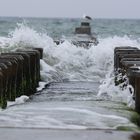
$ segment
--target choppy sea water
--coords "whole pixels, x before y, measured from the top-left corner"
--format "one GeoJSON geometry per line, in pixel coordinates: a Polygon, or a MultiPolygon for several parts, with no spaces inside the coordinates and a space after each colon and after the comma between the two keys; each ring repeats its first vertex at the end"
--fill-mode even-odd
{"type": "Polygon", "coordinates": [[[5,52],[13,50],[17,48],[36,47],[40,47],[44,49],[43,60],[40,61],[41,67],[41,77],[43,82],[51,83],[49,87],[40,92],[37,93],[24,103],[27,98],[24,97],[17,99],[15,103],[10,103],[9,107],[5,110],[1,110],[0,115],[0,127],[22,127],[35,128],[70,129],[115,129],[130,128],[135,130],[138,129],[136,125],[130,121],[135,112],[130,109],[134,107],[134,102],[132,99],[132,95],[129,91],[130,84],[122,91],[121,88],[114,85],[113,64],[114,48],[118,46],[130,46],[139,48],[140,44],[140,20],[94,19],[91,24],[92,25],[92,29],[97,35],[99,42],[98,46],[92,46],[88,49],[78,47],[72,44],[67,39],[61,44],[57,45],[54,43],[54,39],[64,38],[68,36],[72,36],[74,32],[74,28],[80,25],[80,19],[58,19],[36,18],[8,18],[0,17],[0,47],[1,52],[5,52]]]}

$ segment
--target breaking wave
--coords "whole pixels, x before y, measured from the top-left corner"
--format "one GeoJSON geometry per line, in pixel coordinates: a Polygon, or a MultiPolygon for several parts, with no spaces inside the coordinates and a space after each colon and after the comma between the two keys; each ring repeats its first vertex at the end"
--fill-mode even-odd
{"type": "Polygon", "coordinates": [[[99,38],[99,44],[96,46],[92,46],[88,49],[76,46],[72,44],[67,40],[62,43],[58,45],[55,44],[53,38],[49,37],[47,33],[40,33],[29,27],[24,24],[18,24],[17,28],[12,32],[10,32],[8,37],[0,37],[0,41],[1,51],[5,52],[6,51],[14,50],[18,48],[37,47],[43,48],[44,52],[43,56],[43,60],[41,60],[41,72],[42,80],[46,82],[61,81],[65,80],[70,81],[95,81],[100,83],[99,91],[98,96],[101,97],[106,95],[113,99],[117,96],[119,99],[123,97],[122,101],[129,103],[128,99],[124,101],[123,99],[126,99],[126,93],[128,96],[128,89],[125,90],[124,97],[119,94],[120,90],[119,88],[114,86],[113,77],[113,66],[114,48],[118,46],[131,46],[138,47],[140,46],[139,39],[132,39],[127,36],[122,37],[116,36],[105,38],[99,38]],[[114,94],[115,91],[115,96],[114,94]]]}

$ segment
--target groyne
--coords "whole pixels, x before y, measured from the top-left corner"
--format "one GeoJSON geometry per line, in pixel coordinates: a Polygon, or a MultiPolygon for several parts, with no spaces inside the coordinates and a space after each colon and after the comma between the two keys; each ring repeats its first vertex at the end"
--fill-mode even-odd
{"type": "Polygon", "coordinates": [[[29,96],[35,93],[36,91],[36,86],[37,88],[39,83],[40,77],[40,59],[42,59],[43,55],[43,49],[41,48],[36,48],[32,49],[19,49],[13,52],[3,53],[0,54],[0,107],[4,109],[7,107],[7,101],[14,101],[16,98],[22,96],[20,95],[25,95],[29,96]]]}
{"type": "Polygon", "coordinates": [[[140,112],[140,50],[138,48],[134,47],[127,46],[125,47],[116,47],[114,50],[114,62],[115,80],[115,85],[118,85],[124,83],[122,88],[126,86],[126,84],[131,84],[134,90],[134,92],[130,87],[130,93],[133,94],[133,98],[135,101],[135,109],[139,114],[140,112]]]}

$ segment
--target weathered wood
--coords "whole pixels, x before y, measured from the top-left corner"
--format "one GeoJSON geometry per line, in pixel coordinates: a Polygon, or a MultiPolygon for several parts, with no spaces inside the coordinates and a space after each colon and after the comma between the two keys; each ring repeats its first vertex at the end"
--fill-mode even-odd
{"type": "Polygon", "coordinates": [[[30,58],[32,62],[30,62],[31,64],[30,69],[31,67],[31,72],[33,84],[34,85],[33,88],[33,90],[35,85],[35,87],[38,86],[38,83],[40,79],[40,52],[37,50],[18,50],[16,51],[24,52],[30,55],[30,58]]]}
{"type": "Polygon", "coordinates": [[[38,86],[40,78],[40,60],[43,56],[43,49],[41,48],[34,48],[36,49],[24,50],[17,50],[16,52],[2,53],[1,52],[0,59],[0,107],[2,108],[6,108],[8,100],[13,101],[18,97],[24,94],[29,96],[36,92],[36,87],[38,86]]]}
{"type": "Polygon", "coordinates": [[[4,53],[4,55],[16,56],[17,55],[22,56],[24,58],[23,65],[23,92],[27,94],[28,96],[30,94],[31,82],[31,78],[30,74],[31,76],[30,67],[30,57],[27,53],[21,52],[16,52],[12,53],[4,53]]]}
{"type": "Polygon", "coordinates": [[[140,50],[132,49],[129,49],[125,50],[121,51],[123,50],[119,51],[117,51],[114,55],[114,68],[117,70],[119,68],[121,59],[122,59],[125,54],[125,57],[128,53],[128,55],[131,54],[139,54],[140,56],[140,50]]]}
{"type": "Polygon", "coordinates": [[[4,53],[1,54],[3,58],[12,59],[10,60],[15,60],[18,64],[17,74],[16,83],[16,96],[18,97],[24,94],[24,88],[23,73],[23,66],[24,58],[20,55],[8,55],[4,53]]]}
{"type": "Polygon", "coordinates": [[[16,76],[15,71],[12,70],[14,69],[13,66],[15,65],[12,64],[12,60],[9,60],[4,58],[4,59],[0,57],[0,61],[1,65],[2,63],[6,65],[7,67],[7,71],[6,69],[7,75],[6,73],[7,83],[7,87],[6,94],[8,99],[12,101],[13,100],[14,100],[16,96],[15,89],[16,85],[15,80],[16,82],[16,76]]]}
{"type": "Polygon", "coordinates": [[[133,82],[134,91],[135,99],[135,108],[138,113],[140,113],[140,88],[139,90],[140,84],[140,69],[137,67],[131,67],[128,72],[127,71],[128,76],[133,78],[133,81],[130,82],[133,82]]]}
{"type": "Polygon", "coordinates": [[[4,86],[2,87],[1,88],[2,92],[0,94],[1,95],[0,102],[0,106],[3,110],[4,109],[7,107],[7,98],[8,84],[8,68],[4,63],[0,63],[0,69],[1,77],[0,75],[1,82],[1,86],[4,86]]]}
{"type": "Polygon", "coordinates": [[[43,48],[33,48],[33,50],[35,50],[39,51],[40,55],[40,59],[44,58],[43,57],[43,48]]]}
{"type": "Polygon", "coordinates": [[[5,81],[3,71],[0,66],[0,107],[3,109],[5,109],[7,105],[6,94],[5,95],[6,84],[3,82],[5,81]]]}
{"type": "MultiPolygon", "coordinates": [[[[129,79],[129,84],[131,84],[134,89],[135,108],[138,113],[140,113],[140,87],[139,89],[140,85],[140,50],[136,48],[127,47],[125,48],[118,47],[114,49],[114,66],[115,72],[122,73],[120,74],[124,75],[126,74],[129,79]]],[[[131,92],[132,94],[132,91],[131,92]]]]}

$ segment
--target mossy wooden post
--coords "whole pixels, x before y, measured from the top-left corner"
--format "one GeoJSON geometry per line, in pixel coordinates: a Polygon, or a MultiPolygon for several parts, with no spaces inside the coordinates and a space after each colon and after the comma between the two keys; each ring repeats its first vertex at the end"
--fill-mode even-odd
{"type": "Polygon", "coordinates": [[[9,60],[5,59],[4,59],[0,57],[0,63],[2,63],[7,66],[7,68],[5,72],[6,72],[6,77],[7,75],[6,79],[7,77],[7,87],[6,91],[7,99],[10,100],[11,100],[12,96],[12,88],[13,90],[12,83],[12,64],[9,60]]]}
{"type": "Polygon", "coordinates": [[[23,95],[24,91],[23,82],[23,64],[24,58],[20,55],[7,55],[3,53],[1,55],[6,58],[8,58],[16,60],[16,61],[18,65],[17,73],[16,86],[16,97],[18,97],[22,95],[23,95]]]}
{"type": "Polygon", "coordinates": [[[4,85],[4,76],[2,72],[2,70],[0,67],[0,107],[4,109],[6,108],[7,104],[4,102],[7,102],[6,98],[4,94],[6,94],[4,92],[4,88],[7,88],[5,86],[7,85],[4,85]]]}
{"type": "Polygon", "coordinates": [[[140,85],[140,74],[139,72],[139,77],[138,75],[135,79],[135,106],[137,107],[135,107],[137,112],[140,113],[140,87],[139,89],[140,85]]]}
{"type": "Polygon", "coordinates": [[[15,59],[17,59],[18,66],[17,75],[16,83],[17,87],[17,97],[18,97],[24,94],[24,90],[23,77],[23,64],[24,58],[20,55],[13,55],[15,56],[11,56],[11,58],[15,57],[15,59]]]}
{"type": "Polygon", "coordinates": [[[31,77],[31,82],[32,80],[31,85],[31,89],[30,92],[31,90],[30,95],[31,95],[36,92],[36,62],[35,53],[33,52],[26,52],[30,57],[30,63],[31,77]]]}
{"type": "Polygon", "coordinates": [[[137,67],[133,68],[130,68],[127,73],[128,73],[129,78],[130,77],[134,77],[132,78],[136,81],[134,81],[135,85],[134,86],[135,100],[135,109],[139,114],[140,112],[140,87],[139,89],[140,85],[140,69],[137,67]]]}
{"type": "Polygon", "coordinates": [[[0,106],[3,110],[4,109],[7,107],[7,100],[5,92],[6,85],[3,72],[0,68],[0,106]]]}
{"type": "Polygon", "coordinates": [[[23,73],[24,87],[24,94],[28,96],[29,94],[30,96],[31,82],[31,77],[30,62],[30,57],[27,53],[21,52],[16,52],[13,54],[17,54],[20,55],[24,58],[23,65],[24,66],[23,69],[23,73]]]}
{"type": "Polygon", "coordinates": [[[13,56],[19,55],[20,57],[20,55],[24,58],[23,65],[23,83],[22,81],[23,85],[23,91],[25,95],[29,95],[31,86],[31,78],[30,74],[31,76],[30,71],[30,57],[27,53],[21,52],[14,52],[10,53],[4,53],[4,55],[8,55],[13,56]]]}
{"type": "Polygon", "coordinates": [[[11,62],[12,64],[11,79],[11,88],[12,86],[11,91],[11,95],[9,96],[9,100],[12,101],[14,101],[17,96],[17,83],[16,85],[17,76],[18,66],[17,59],[13,58],[3,55],[1,56],[0,57],[1,60],[11,62]]]}
{"type": "Polygon", "coordinates": [[[35,57],[34,55],[35,61],[35,84],[37,88],[39,86],[40,76],[40,52],[37,50],[28,50],[28,53],[34,53],[35,57]]]}
{"type": "Polygon", "coordinates": [[[0,69],[0,103],[1,105],[2,97],[4,92],[2,91],[4,90],[3,87],[4,89],[3,80],[4,80],[3,77],[4,79],[3,74],[1,68],[0,69]]]}
{"type": "Polygon", "coordinates": [[[30,57],[30,65],[31,75],[32,87],[31,94],[35,93],[36,92],[36,88],[38,85],[40,78],[40,53],[36,50],[32,50],[29,49],[25,50],[17,50],[17,52],[22,52],[27,53],[30,57]]]}
{"type": "Polygon", "coordinates": [[[28,50],[28,53],[34,53],[35,55],[35,68],[36,66],[35,70],[36,68],[35,74],[36,80],[35,78],[36,87],[39,86],[40,76],[40,52],[38,50],[34,49],[35,50],[28,50]]]}
{"type": "Polygon", "coordinates": [[[31,95],[36,92],[36,88],[38,85],[40,78],[40,59],[42,54],[40,53],[43,53],[43,49],[39,48],[31,50],[20,50],[15,52],[5,53],[1,53],[0,58],[0,94],[1,96],[0,101],[0,105],[3,109],[4,108],[7,106],[7,100],[15,100],[15,98],[20,96],[24,94],[27,95],[31,95]]]}
{"type": "Polygon", "coordinates": [[[2,89],[2,93],[0,93],[1,96],[0,105],[1,108],[4,109],[7,107],[7,94],[6,96],[7,90],[8,79],[7,70],[8,68],[5,64],[1,63],[0,64],[0,71],[1,75],[0,73],[1,77],[0,75],[1,80],[2,84],[1,82],[2,89]]]}
{"type": "Polygon", "coordinates": [[[36,92],[36,56],[35,52],[31,51],[26,50],[28,51],[22,50],[17,50],[17,52],[22,52],[27,53],[30,57],[30,68],[31,80],[31,84],[30,95],[31,95],[36,92]]]}

